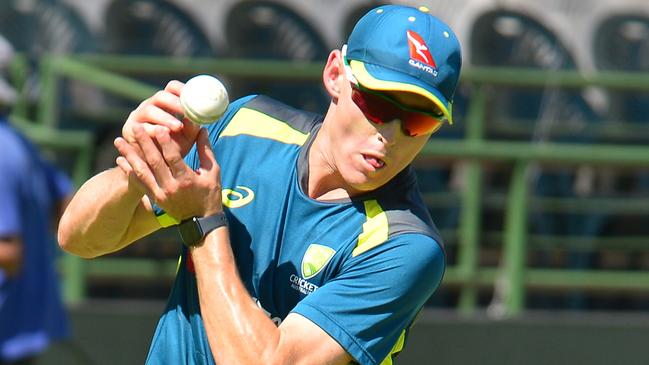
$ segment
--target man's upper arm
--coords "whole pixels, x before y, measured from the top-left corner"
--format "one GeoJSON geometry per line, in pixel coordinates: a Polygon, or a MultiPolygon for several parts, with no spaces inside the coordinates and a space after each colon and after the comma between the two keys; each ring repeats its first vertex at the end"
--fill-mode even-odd
{"type": "Polygon", "coordinates": [[[317,325],[308,319],[296,313],[290,313],[282,323],[279,328],[281,332],[280,343],[280,347],[286,354],[287,363],[296,364],[318,364],[341,365],[349,364],[353,359],[339,343],[317,325]]]}

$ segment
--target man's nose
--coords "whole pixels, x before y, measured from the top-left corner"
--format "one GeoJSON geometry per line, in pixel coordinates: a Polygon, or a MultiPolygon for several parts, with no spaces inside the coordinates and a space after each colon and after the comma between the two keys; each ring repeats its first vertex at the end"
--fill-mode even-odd
{"type": "Polygon", "coordinates": [[[379,126],[378,130],[380,138],[385,145],[391,145],[395,143],[398,137],[401,132],[401,121],[398,119],[393,119],[392,121],[386,122],[379,126]]]}

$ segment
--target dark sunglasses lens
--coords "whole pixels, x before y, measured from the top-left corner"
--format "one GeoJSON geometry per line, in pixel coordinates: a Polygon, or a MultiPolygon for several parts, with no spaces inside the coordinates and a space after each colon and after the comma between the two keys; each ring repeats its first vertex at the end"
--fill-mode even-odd
{"type": "Polygon", "coordinates": [[[360,90],[352,86],[352,101],[356,104],[366,117],[367,119],[376,124],[381,124],[385,121],[390,121],[398,118],[401,121],[404,132],[410,136],[416,136],[426,134],[437,130],[441,125],[441,121],[434,117],[422,113],[406,111],[378,96],[360,90]]]}
{"type": "Polygon", "coordinates": [[[435,118],[431,116],[420,113],[413,112],[409,112],[407,117],[402,121],[402,125],[407,135],[414,136],[424,135],[435,131],[439,129],[442,124],[441,120],[435,118]]]}
{"type": "Polygon", "coordinates": [[[382,124],[383,120],[381,112],[381,108],[376,106],[372,104],[372,100],[368,98],[366,94],[354,88],[352,90],[352,99],[353,101],[365,116],[367,119],[376,124],[382,124]]]}

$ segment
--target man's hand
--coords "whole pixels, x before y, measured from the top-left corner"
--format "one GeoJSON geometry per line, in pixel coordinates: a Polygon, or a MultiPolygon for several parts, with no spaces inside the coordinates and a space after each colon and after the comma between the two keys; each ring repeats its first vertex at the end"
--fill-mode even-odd
{"type": "Polygon", "coordinates": [[[147,194],[153,200],[172,217],[181,220],[194,216],[207,216],[222,211],[220,175],[220,168],[216,160],[207,134],[207,130],[199,128],[198,137],[196,141],[200,164],[200,168],[194,171],[187,166],[183,160],[182,153],[182,146],[172,139],[169,129],[160,125],[151,127],[148,132],[143,126],[136,123],[132,127],[134,143],[128,143],[124,138],[116,138],[115,145],[121,155],[117,160],[117,165],[133,179],[137,181],[147,194]],[[150,137],[150,132],[154,132],[155,140],[150,137]]]}
{"type": "Polygon", "coordinates": [[[183,117],[179,96],[184,84],[178,81],[170,81],[165,88],[140,104],[129,116],[122,129],[123,137],[117,138],[114,143],[123,156],[117,159],[119,168],[105,171],[93,177],[82,186],[74,197],[62,218],[58,233],[59,244],[66,251],[85,258],[95,257],[119,250],[138,239],[159,229],[160,225],[152,213],[151,201],[155,201],[173,217],[180,219],[194,215],[208,214],[221,209],[219,170],[212,154],[206,156],[209,145],[205,131],[199,152],[202,168],[193,172],[184,163],[182,159],[196,142],[201,128],[183,117]]]}
{"type": "Polygon", "coordinates": [[[0,237],[0,271],[4,271],[4,275],[11,277],[18,274],[23,263],[23,241],[16,235],[11,235],[13,236],[0,237]]]}
{"type": "Polygon", "coordinates": [[[140,125],[150,137],[155,138],[156,132],[156,126],[161,126],[165,127],[170,131],[171,139],[180,146],[181,156],[185,156],[192,146],[197,138],[200,127],[183,117],[183,112],[179,96],[184,85],[181,81],[169,81],[164,90],[159,91],[151,97],[142,102],[129,116],[122,129],[122,135],[125,140],[132,144],[136,143],[134,128],[140,125]]]}

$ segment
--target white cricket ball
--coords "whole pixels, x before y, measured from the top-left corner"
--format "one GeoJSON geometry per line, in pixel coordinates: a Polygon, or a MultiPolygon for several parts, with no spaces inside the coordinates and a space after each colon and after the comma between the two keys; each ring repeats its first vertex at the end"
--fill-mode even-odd
{"type": "Polygon", "coordinates": [[[183,87],[180,94],[180,100],[185,116],[193,122],[199,124],[209,124],[217,120],[225,111],[229,103],[229,99],[227,91],[223,84],[219,80],[212,76],[208,75],[199,75],[190,79],[183,87]]]}

